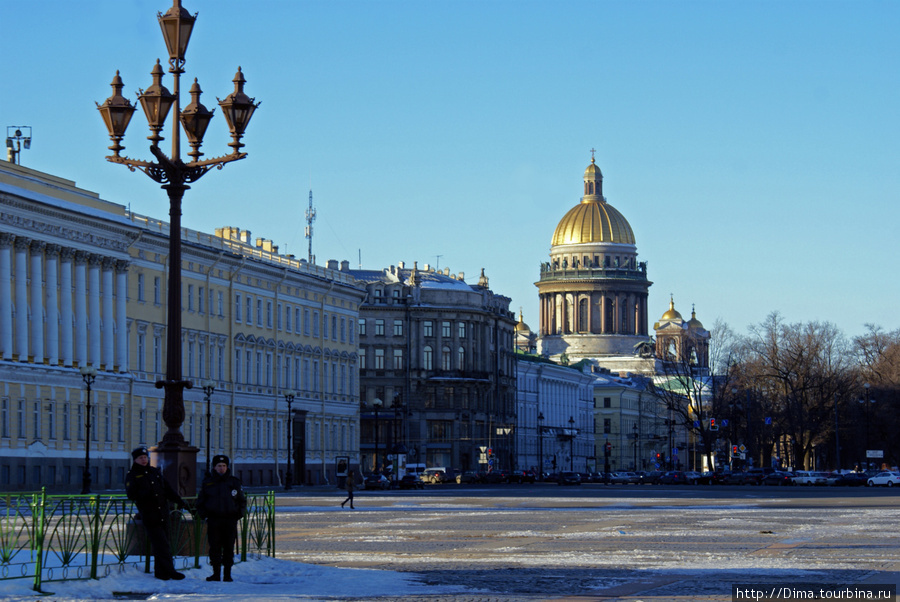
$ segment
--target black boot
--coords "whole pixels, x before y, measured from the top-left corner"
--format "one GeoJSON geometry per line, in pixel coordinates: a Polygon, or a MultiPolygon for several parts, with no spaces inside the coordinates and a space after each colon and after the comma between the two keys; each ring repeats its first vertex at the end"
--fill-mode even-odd
{"type": "Polygon", "coordinates": [[[212,565],[213,570],[213,574],[206,578],[206,581],[221,581],[221,565],[212,565]]]}
{"type": "Polygon", "coordinates": [[[224,570],[223,581],[228,582],[232,582],[233,580],[231,574],[231,567],[230,565],[226,565],[225,567],[224,565],[224,570]]]}

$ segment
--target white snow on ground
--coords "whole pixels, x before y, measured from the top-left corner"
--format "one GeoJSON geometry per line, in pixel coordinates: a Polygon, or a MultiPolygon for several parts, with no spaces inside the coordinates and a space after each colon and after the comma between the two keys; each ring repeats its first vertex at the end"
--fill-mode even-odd
{"type": "MultiPolygon", "coordinates": [[[[186,579],[178,581],[160,581],[138,569],[129,567],[122,573],[96,580],[88,580],[45,583],[44,590],[54,594],[39,599],[63,602],[70,601],[114,599],[114,593],[127,592],[153,594],[150,600],[184,600],[190,602],[220,601],[242,599],[260,599],[271,600],[302,599],[311,601],[339,597],[360,597],[398,595],[448,594],[465,590],[455,587],[423,586],[409,575],[391,571],[335,568],[268,558],[236,564],[233,570],[234,582],[206,582],[205,578],[211,573],[207,568],[185,571],[186,579]]],[[[33,582],[28,579],[0,580],[0,597],[6,602],[35,601],[38,597],[30,588],[33,582]]]]}

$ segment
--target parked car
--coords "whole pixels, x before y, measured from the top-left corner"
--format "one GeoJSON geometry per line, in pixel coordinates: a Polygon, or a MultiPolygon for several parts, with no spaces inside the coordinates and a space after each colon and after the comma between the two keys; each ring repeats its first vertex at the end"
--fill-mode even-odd
{"type": "Polygon", "coordinates": [[[406,474],[399,480],[398,485],[399,489],[423,489],[424,485],[418,477],[414,474],[406,474]]]}
{"type": "Polygon", "coordinates": [[[446,468],[427,468],[420,476],[420,480],[425,483],[439,484],[444,482],[446,478],[446,468]]]}
{"type": "Polygon", "coordinates": [[[665,474],[665,471],[652,471],[644,474],[643,482],[649,484],[657,484],[661,476],[665,474]]]}
{"type": "Polygon", "coordinates": [[[501,471],[493,470],[487,472],[483,474],[482,478],[482,482],[489,484],[494,484],[501,483],[505,482],[507,475],[504,475],[501,471]]]}
{"type": "Polygon", "coordinates": [[[775,472],[764,476],[760,484],[765,485],[775,485],[788,486],[794,484],[793,475],[788,472],[775,472]]]}
{"type": "Polygon", "coordinates": [[[630,483],[633,473],[625,472],[614,472],[610,474],[610,482],[616,484],[626,484],[630,483]]]}
{"type": "Polygon", "coordinates": [[[701,478],[701,474],[695,471],[686,471],[685,476],[688,484],[694,485],[699,484],[701,478]]]}
{"type": "Polygon", "coordinates": [[[875,475],[868,478],[867,481],[867,486],[883,486],[892,487],[895,485],[900,485],[900,473],[894,472],[887,471],[883,472],[880,472],[875,475]]]}
{"type": "Polygon", "coordinates": [[[384,474],[373,473],[365,477],[364,484],[364,489],[368,490],[371,489],[377,489],[386,490],[391,488],[391,482],[384,474]]]}
{"type": "Polygon", "coordinates": [[[477,483],[481,482],[481,476],[478,472],[472,471],[466,471],[456,476],[456,484],[466,484],[477,483]]]}
{"type": "Polygon", "coordinates": [[[814,485],[823,485],[827,484],[827,474],[823,472],[801,471],[796,471],[794,478],[794,483],[798,485],[805,485],[809,486],[814,485]]]}
{"type": "Polygon", "coordinates": [[[833,484],[836,486],[863,486],[867,485],[868,476],[863,473],[851,472],[839,475],[833,484]]]}
{"type": "Polygon", "coordinates": [[[558,485],[581,485],[581,478],[578,472],[567,471],[559,473],[557,481],[558,485]]]}
{"type": "Polygon", "coordinates": [[[682,471],[669,471],[660,476],[658,480],[657,479],[658,484],[687,484],[688,480],[686,474],[682,471]]]}

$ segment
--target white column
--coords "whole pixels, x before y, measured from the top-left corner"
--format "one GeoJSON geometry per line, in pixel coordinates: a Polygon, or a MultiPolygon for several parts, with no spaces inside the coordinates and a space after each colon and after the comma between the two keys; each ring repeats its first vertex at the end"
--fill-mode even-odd
{"type": "Polygon", "coordinates": [[[60,342],[62,365],[71,367],[73,363],[73,331],[72,288],[74,250],[70,248],[63,248],[60,253],[60,342]]]}
{"type": "Polygon", "coordinates": [[[119,372],[127,372],[129,368],[128,365],[128,339],[127,316],[127,271],[129,263],[126,261],[116,261],[116,370],[119,372]]]}
{"type": "Polygon", "coordinates": [[[0,358],[8,361],[12,358],[13,348],[12,293],[11,284],[12,274],[12,252],[11,248],[14,239],[13,235],[6,233],[0,233],[0,358]]]}
{"type": "Polygon", "coordinates": [[[75,358],[79,366],[88,366],[88,335],[87,326],[88,322],[87,299],[87,273],[86,266],[88,259],[88,254],[78,250],[75,255],[75,358]]]}
{"type": "Polygon", "coordinates": [[[48,244],[46,248],[46,313],[47,317],[46,336],[46,354],[49,364],[54,366],[59,364],[59,317],[58,294],[58,259],[60,251],[60,245],[48,244]]]}
{"type": "Polygon", "coordinates": [[[88,258],[88,318],[89,332],[88,363],[96,367],[100,367],[102,361],[101,354],[101,339],[100,288],[100,267],[102,256],[91,254],[88,258]]]}
{"type": "Polygon", "coordinates": [[[16,264],[15,269],[15,279],[16,347],[16,351],[19,361],[28,361],[28,298],[27,283],[28,279],[27,268],[27,253],[31,240],[26,238],[16,238],[15,243],[16,264]]]}
{"type": "Polygon", "coordinates": [[[112,371],[114,367],[115,321],[114,312],[114,272],[116,260],[108,257],[102,259],[102,327],[101,331],[102,341],[102,363],[105,370],[112,371]]]}
{"type": "Polygon", "coordinates": [[[31,293],[30,297],[31,309],[30,329],[31,351],[35,363],[44,363],[44,322],[43,299],[43,252],[47,242],[33,240],[30,246],[31,270],[31,293]]]}

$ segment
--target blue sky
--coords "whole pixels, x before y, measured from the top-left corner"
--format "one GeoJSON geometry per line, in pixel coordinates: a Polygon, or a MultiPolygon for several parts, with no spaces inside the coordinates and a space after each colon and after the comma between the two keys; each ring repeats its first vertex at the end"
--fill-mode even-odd
{"type": "MultiPolygon", "coordinates": [[[[494,290],[510,297],[532,328],[538,329],[536,282],[558,220],[579,200],[591,147],[604,174],[604,193],[634,228],[640,260],[649,262],[651,323],[666,310],[670,293],[686,318],[693,303],[707,328],[720,316],[739,333],[777,309],[789,321],[828,320],[853,337],[869,322],[891,330],[900,327],[900,245],[896,234],[900,197],[900,3],[891,1],[695,2],[404,2],[183,0],[187,10],[200,13],[189,47],[183,91],[198,77],[208,108],[229,93],[238,64],[247,76],[247,92],[262,102],[244,139],[249,158],[203,177],[186,195],[183,224],[205,232],[226,225],[242,227],[302,257],[307,254],[304,213],[311,185],[317,210],[313,247],[319,263],[334,258],[375,270],[401,261],[438,264],[475,282],[483,266],[494,290]]],[[[0,100],[1,125],[32,125],[34,145],[22,154],[22,164],[71,180],[141,214],[167,219],[167,197],[149,178],[104,161],[109,141],[93,101],[103,102],[116,69],[121,71],[128,97],[149,86],[151,66],[166,53],[155,15],[171,2],[32,0],[0,3],[5,52],[0,68],[5,92],[0,100]]],[[[148,159],[145,118],[137,111],[124,141],[126,156],[148,159]]],[[[225,122],[217,108],[203,148],[207,157],[228,152],[225,122]]]]}

